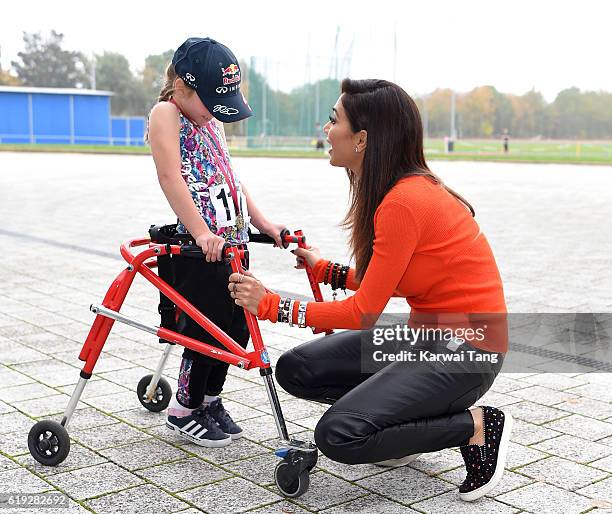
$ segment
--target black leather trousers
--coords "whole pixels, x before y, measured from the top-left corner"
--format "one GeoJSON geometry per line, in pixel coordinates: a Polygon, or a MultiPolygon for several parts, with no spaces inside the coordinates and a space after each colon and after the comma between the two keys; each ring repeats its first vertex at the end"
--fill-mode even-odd
{"type": "Polygon", "coordinates": [[[464,354],[465,360],[456,362],[418,360],[414,362],[391,362],[376,372],[363,372],[362,331],[343,331],[302,344],[286,352],[279,358],[276,368],[276,378],[281,387],[294,396],[332,405],[319,421],[315,430],[315,442],[324,455],[335,461],[350,464],[359,464],[399,458],[416,453],[437,451],[442,449],[466,445],[474,430],[472,417],[468,409],[490,388],[502,365],[504,354],[498,354],[497,363],[480,363],[476,366],[468,357],[469,352],[487,354],[464,343],[458,347],[447,348],[445,343],[429,348],[437,353],[464,354]]]}

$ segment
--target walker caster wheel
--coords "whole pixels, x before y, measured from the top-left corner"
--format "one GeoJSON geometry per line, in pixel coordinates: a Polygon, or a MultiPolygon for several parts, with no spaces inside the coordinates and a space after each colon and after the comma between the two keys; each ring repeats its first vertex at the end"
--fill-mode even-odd
{"type": "Polygon", "coordinates": [[[36,423],[31,429],[28,435],[28,447],[31,454],[35,460],[44,465],[49,466],[55,466],[63,462],[68,455],[70,450],[70,439],[66,428],[61,424],[54,421],[44,420],[36,423]]]}
{"type": "Polygon", "coordinates": [[[147,400],[147,390],[154,375],[150,374],[142,377],[137,386],[137,392],[140,403],[148,410],[152,412],[162,412],[168,405],[172,396],[172,389],[168,382],[161,376],[158,382],[157,387],[151,399],[147,400]]]}
{"type": "Polygon", "coordinates": [[[276,466],[274,474],[275,482],[282,494],[287,497],[292,498],[296,498],[304,494],[308,489],[310,485],[309,471],[306,469],[299,473],[299,467],[293,466],[285,461],[281,461],[276,466]]]}

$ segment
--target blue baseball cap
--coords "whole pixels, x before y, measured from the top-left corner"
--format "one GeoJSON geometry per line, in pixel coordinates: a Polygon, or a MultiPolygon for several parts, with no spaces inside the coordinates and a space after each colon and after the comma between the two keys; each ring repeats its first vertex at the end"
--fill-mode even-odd
{"type": "Polygon", "coordinates": [[[185,83],[189,87],[195,90],[203,104],[215,118],[224,123],[236,122],[252,116],[253,112],[240,89],[241,83],[241,70],[235,55],[224,45],[210,38],[188,38],[176,51],[172,60],[176,73],[185,83]]]}

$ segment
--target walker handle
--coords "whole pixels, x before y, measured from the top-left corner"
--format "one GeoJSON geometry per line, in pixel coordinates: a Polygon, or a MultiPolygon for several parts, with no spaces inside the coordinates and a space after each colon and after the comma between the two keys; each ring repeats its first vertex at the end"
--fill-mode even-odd
{"type": "MultiPolygon", "coordinates": [[[[281,239],[283,242],[283,247],[284,249],[288,248],[289,244],[296,243],[305,242],[305,237],[292,235],[288,229],[283,229],[280,234],[281,239]]],[[[249,229],[249,241],[254,243],[273,244],[276,242],[270,235],[259,233],[252,233],[249,229]]]]}

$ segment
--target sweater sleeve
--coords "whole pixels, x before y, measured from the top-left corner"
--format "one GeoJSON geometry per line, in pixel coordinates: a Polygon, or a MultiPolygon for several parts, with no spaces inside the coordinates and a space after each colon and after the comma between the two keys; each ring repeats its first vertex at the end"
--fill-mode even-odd
{"type": "MultiPolygon", "coordinates": [[[[330,261],[325,259],[320,259],[315,265],[313,269],[313,273],[315,280],[319,283],[323,283],[325,278],[325,273],[327,266],[330,261]]],[[[356,280],[355,275],[355,269],[350,267],[347,275],[346,286],[348,290],[356,291],[360,287],[360,282],[356,280]]]]}
{"type": "MultiPolygon", "coordinates": [[[[391,201],[383,201],[377,210],[374,221],[375,233],[372,257],[357,292],[348,298],[340,301],[324,302],[309,302],[306,314],[306,325],[324,329],[363,329],[371,327],[376,321],[392,296],[403,276],[413,254],[420,236],[420,231],[408,206],[391,201]]],[[[266,319],[275,320],[278,298],[264,298],[257,314],[266,319]]]]}

